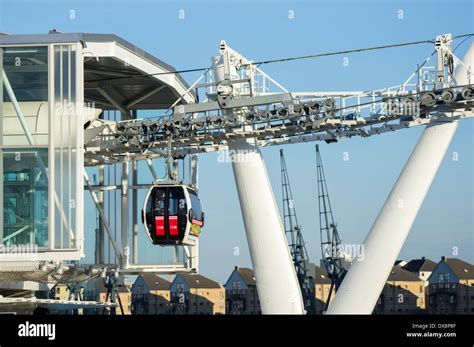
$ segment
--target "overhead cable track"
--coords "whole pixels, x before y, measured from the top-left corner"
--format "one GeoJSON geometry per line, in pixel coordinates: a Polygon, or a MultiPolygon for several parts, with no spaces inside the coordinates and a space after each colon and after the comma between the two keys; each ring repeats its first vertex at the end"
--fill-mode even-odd
{"type": "MultiPolygon", "coordinates": [[[[266,60],[250,63],[253,65],[259,65],[291,61],[307,59],[311,59],[345,54],[356,53],[393,48],[403,47],[422,44],[433,44],[434,40],[423,40],[421,41],[416,41],[396,44],[362,48],[347,50],[332,52],[300,56],[266,60]]],[[[129,76],[104,78],[85,81],[85,83],[101,82],[106,81],[134,78],[158,76],[172,74],[179,74],[195,72],[203,72],[210,68],[207,67],[203,67],[199,68],[195,68],[172,71],[168,71],[149,74],[129,74],[129,76]]],[[[453,37],[452,40],[461,38],[474,36],[474,32],[470,34],[464,34],[453,37]]],[[[251,64],[245,64],[241,66],[247,66],[251,64]]]]}
{"type": "MultiPolygon", "coordinates": [[[[114,157],[114,153],[137,153],[145,155],[147,150],[164,150],[160,156],[165,157],[169,143],[169,137],[172,136],[171,144],[173,152],[177,155],[205,152],[211,146],[217,150],[229,140],[241,137],[249,138],[254,137],[262,141],[264,145],[276,144],[285,142],[291,143],[290,137],[312,134],[312,141],[319,140],[334,142],[345,137],[359,136],[366,137],[377,134],[429,123],[433,117],[440,117],[443,113],[468,111],[474,107],[474,84],[454,88],[401,95],[379,97],[374,101],[343,107],[335,108],[335,101],[332,97],[284,107],[249,111],[239,116],[221,117],[217,116],[176,120],[136,120],[118,123],[113,133],[99,135],[95,143],[89,143],[85,159],[100,155],[114,157]],[[379,110],[389,110],[392,101],[400,108],[399,113],[381,112],[365,116],[355,113],[342,114],[345,111],[377,104],[379,110]],[[411,103],[421,103],[420,108],[413,114],[405,112],[403,107],[411,103]],[[93,148],[111,141],[115,145],[97,150],[93,148]],[[253,125],[251,130],[242,130],[243,125],[253,125]],[[288,141],[279,141],[278,138],[283,138],[288,141]],[[184,150],[180,154],[179,149],[184,150]],[[396,121],[399,123],[389,124],[396,121]]],[[[119,155],[117,161],[123,160],[119,155]]],[[[370,91],[364,95],[370,96],[370,91]]]]}
{"type": "MultiPolygon", "coordinates": [[[[198,84],[202,76],[190,88],[205,88],[206,98],[205,102],[172,106],[173,114],[171,118],[158,118],[136,119],[98,124],[102,129],[93,133],[86,145],[85,161],[87,165],[112,163],[132,159],[137,160],[171,156],[177,158],[190,154],[226,149],[227,142],[240,138],[255,138],[261,146],[314,141],[336,142],[341,139],[354,136],[368,137],[374,135],[439,121],[472,116],[474,104],[474,84],[457,85],[452,76],[455,66],[463,67],[470,78],[471,73],[452,52],[450,42],[455,39],[449,34],[437,36],[436,41],[419,41],[398,45],[419,44],[426,42],[434,42],[435,50],[410,76],[403,84],[374,91],[346,92],[317,92],[293,93],[288,91],[256,67],[240,68],[251,61],[234,51],[223,40],[219,47],[222,56],[216,60],[221,64],[225,61],[232,66],[234,75],[223,80],[198,84]],[[274,93],[254,91],[258,75],[268,79],[284,92],[274,93]],[[436,52],[437,58],[435,67],[425,66],[436,52]],[[425,73],[432,74],[432,78],[425,77],[425,73]]],[[[363,50],[388,48],[396,45],[367,48],[363,50]]],[[[468,39],[472,34],[456,36],[468,39]]],[[[216,68],[215,63],[208,70],[216,68]]]]}

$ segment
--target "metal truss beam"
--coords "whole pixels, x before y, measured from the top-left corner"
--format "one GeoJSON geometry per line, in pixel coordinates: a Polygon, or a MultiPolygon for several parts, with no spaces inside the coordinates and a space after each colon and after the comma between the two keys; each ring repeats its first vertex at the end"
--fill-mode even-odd
{"type": "Polygon", "coordinates": [[[124,101],[122,97],[118,95],[118,94],[113,87],[108,86],[108,87],[104,86],[102,87],[97,87],[97,91],[105,98],[109,101],[110,104],[118,110],[122,112],[120,113],[126,114],[128,113],[126,108],[124,107],[123,102],[124,101]]]}
{"type": "Polygon", "coordinates": [[[84,169],[84,179],[87,187],[91,194],[94,203],[96,207],[101,219],[113,248],[119,260],[121,261],[122,257],[122,253],[119,248],[114,239],[113,235],[106,217],[104,212],[101,206],[100,201],[96,193],[92,188],[89,178],[86,171],[84,169]]]}

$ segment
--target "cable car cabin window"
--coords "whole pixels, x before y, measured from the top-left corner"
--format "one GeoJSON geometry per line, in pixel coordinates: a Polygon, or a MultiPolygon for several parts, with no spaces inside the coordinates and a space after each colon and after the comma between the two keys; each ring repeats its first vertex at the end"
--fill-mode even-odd
{"type": "Polygon", "coordinates": [[[152,193],[150,194],[150,198],[147,202],[147,222],[148,228],[151,232],[151,236],[154,241],[158,238],[166,236],[165,229],[165,218],[164,214],[165,210],[166,194],[166,189],[153,189],[152,193]]]}
{"type": "Polygon", "coordinates": [[[200,235],[202,226],[203,226],[204,221],[203,220],[203,214],[201,204],[199,199],[195,192],[189,189],[188,190],[191,203],[192,213],[191,227],[190,234],[191,234],[197,237],[200,235]]]}
{"type": "Polygon", "coordinates": [[[202,209],[200,201],[196,194],[193,191],[189,190],[189,194],[191,202],[193,212],[193,216],[192,217],[197,220],[202,221],[202,209]]]}
{"type": "Polygon", "coordinates": [[[159,189],[155,190],[154,203],[155,201],[154,212],[155,216],[164,216],[165,208],[167,207],[165,206],[166,198],[165,200],[166,195],[166,191],[164,190],[157,190],[159,189]]]}
{"type": "Polygon", "coordinates": [[[148,229],[148,230],[152,230],[153,226],[153,219],[154,221],[152,208],[153,204],[153,193],[152,193],[146,203],[145,212],[145,222],[148,229]]]}
{"type": "Polygon", "coordinates": [[[168,225],[169,235],[170,239],[183,239],[187,224],[187,208],[186,199],[184,194],[184,190],[180,187],[168,187],[169,194],[168,219],[168,225]]]}

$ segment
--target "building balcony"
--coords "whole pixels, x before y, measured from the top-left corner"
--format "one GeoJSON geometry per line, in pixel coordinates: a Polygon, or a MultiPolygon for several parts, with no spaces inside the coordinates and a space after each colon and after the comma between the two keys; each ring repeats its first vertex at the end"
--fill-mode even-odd
{"type": "Polygon", "coordinates": [[[429,295],[446,294],[456,294],[458,286],[458,284],[454,283],[446,283],[444,284],[430,284],[429,287],[429,295]]]}

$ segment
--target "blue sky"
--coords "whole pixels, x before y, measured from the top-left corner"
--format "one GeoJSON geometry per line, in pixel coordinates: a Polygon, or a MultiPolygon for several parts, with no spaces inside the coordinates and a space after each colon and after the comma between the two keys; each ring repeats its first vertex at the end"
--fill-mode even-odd
{"type": "MultiPolygon", "coordinates": [[[[236,50],[254,60],[260,60],[428,39],[449,31],[455,35],[474,32],[472,1],[406,1],[260,1],[173,1],[46,1],[0,0],[0,31],[13,34],[32,33],[46,33],[53,28],[65,32],[88,32],[117,34],[179,69],[208,66],[212,55],[217,55],[217,44],[223,39],[236,50]],[[180,10],[184,10],[185,19],[179,19],[180,10]],[[294,19],[289,19],[289,10],[294,12],[294,19]],[[399,10],[403,11],[403,19],[399,19],[399,10]],[[75,15],[74,19],[69,18],[72,9],[75,15]]],[[[415,128],[395,133],[364,139],[355,138],[328,145],[323,143],[321,147],[333,209],[344,243],[361,243],[365,237],[423,129],[415,128]],[[349,152],[349,161],[343,161],[343,152],[349,152]]],[[[453,256],[453,246],[458,249],[458,257],[474,263],[473,121],[467,120],[462,122],[402,251],[400,258],[427,257],[437,261],[441,255],[453,256]],[[454,151],[458,153],[458,161],[452,160],[454,151]]],[[[291,91],[324,91],[377,89],[402,83],[433,50],[428,44],[349,55],[349,66],[343,66],[342,56],[275,64],[262,67],[265,71],[291,91]]],[[[201,238],[201,273],[222,282],[228,277],[234,265],[251,266],[230,164],[218,163],[216,153],[200,156],[200,193],[207,216],[206,227],[201,238]],[[239,255],[235,255],[235,247],[239,247],[239,255]]],[[[317,221],[316,177],[314,143],[284,146],[298,215],[312,260],[319,261],[319,228],[317,221]]],[[[262,150],[277,200],[281,201],[280,174],[278,147],[262,150]]],[[[140,257],[145,261],[164,260],[167,255],[159,248],[148,246],[140,257]]],[[[87,236],[91,241],[94,226],[89,218],[87,236]]],[[[198,75],[186,74],[185,79],[191,84],[198,75]]],[[[462,57],[466,44],[457,51],[462,57]]],[[[163,173],[163,166],[159,162],[156,167],[163,173]]],[[[92,258],[88,241],[88,260],[92,258]]],[[[142,182],[151,179],[144,174],[142,182]]]]}

